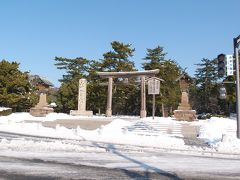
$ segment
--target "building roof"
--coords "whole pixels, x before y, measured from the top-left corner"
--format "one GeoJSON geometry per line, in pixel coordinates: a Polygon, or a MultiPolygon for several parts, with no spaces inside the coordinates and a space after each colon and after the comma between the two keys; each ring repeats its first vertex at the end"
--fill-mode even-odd
{"type": "Polygon", "coordinates": [[[34,85],[41,84],[45,84],[49,86],[54,86],[53,83],[50,82],[50,81],[43,77],[41,77],[38,75],[30,75],[30,73],[28,77],[31,84],[32,83],[34,85]]]}
{"type": "Polygon", "coordinates": [[[192,78],[185,72],[184,72],[174,81],[178,81],[183,78],[189,80],[187,81],[192,81],[192,78]]]}

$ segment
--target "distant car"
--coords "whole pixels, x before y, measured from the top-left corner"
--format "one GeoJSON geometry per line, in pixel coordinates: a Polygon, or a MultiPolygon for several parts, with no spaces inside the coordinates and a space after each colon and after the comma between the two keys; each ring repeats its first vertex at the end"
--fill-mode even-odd
{"type": "Polygon", "coordinates": [[[211,114],[209,113],[201,113],[203,114],[198,114],[197,117],[197,119],[210,119],[211,118],[211,114]]]}

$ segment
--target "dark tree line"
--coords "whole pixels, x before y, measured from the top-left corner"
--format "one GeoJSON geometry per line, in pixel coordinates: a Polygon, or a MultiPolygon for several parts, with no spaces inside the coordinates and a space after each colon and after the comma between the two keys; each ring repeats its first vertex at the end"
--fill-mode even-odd
{"type": "MultiPolygon", "coordinates": [[[[87,108],[94,111],[94,113],[105,113],[107,97],[107,79],[100,78],[96,73],[102,71],[121,72],[137,70],[133,61],[135,49],[129,44],[113,41],[111,44],[111,49],[103,54],[102,58],[97,59],[88,59],[83,57],[79,57],[71,59],[62,57],[55,57],[55,64],[57,69],[63,71],[62,79],[60,79],[61,85],[59,89],[54,95],[57,106],[56,111],[68,113],[71,109],[77,109],[78,82],[80,78],[86,78],[88,82],[87,91],[87,108]]],[[[199,113],[228,114],[235,111],[236,98],[235,93],[235,84],[223,84],[227,91],[226,99],[219,99],[219,89],[222,85],[222,80],[229,81],[235,81],[233,76],[222,79],[218,79],[216,59],[208,59],[204,58],[197,66],[196,72],[190,87],[190,101],[193,108],[199,113]]],[[[145,70],[160,69],[158,77],[164,80],[161,84],[160,90],[161,94],[156,96],[156,115],[171,115],[180,102],[181,94],[178,82],[175,81],[184,71],[177,62],[171,59],[167,59],[163,47],[158,46],[151,49],[147,47],[145,56],[142,60],[142,68],[145,70]]],[[[19,69],[19,64],[15,62],[11,63],[3,59],[0,63],[0,106],[11,107],[15,111],[27,111],[37,102],[35,87],[30,84],[27,77],[27,72],[21,72],[19,69]]],[[[129,78],[127,79],[115,78],[113,88],[113,114],[138,115],[140,111],[140,78],[129,78]]],[[[151,116],[152,108],[152,97],[147,94],[147,113],[151,116]]]]}
{"type": "Polygon", "coordinates": [[[21,72],[19,69],[19,63],[15,62],[9,62],[5,60],[1,60],[3,61],[0,61],[0,106],[6,107],[10,107],[15,111],[27,111],[36,103],[37,99],[36,95],[34,92],[34,87],[32,87],[28,80],[28,76],[27,72],[21,72]]]}
{"type": "MultiPolygon", "coordinates": [[[[89,81],[88,88],[87,107],[97,113],[105,113],[107,96],[107,79],[102,79],[96,75],[96,72],[103,71],[119,72],[132,71],[136,71],[137,69],[134,63],[131,59],[133,57],[135,50],[132,45],[114,41],[110,44],[113,49],[103,54],[103,58],[98,60],[87,60],[84,58],[67,59],[60,57],[55,57],[56,65],[58,69],[64,69],[66,74],[63,75],[63,79],[60,80],[62,84],[57,95],[57,102],[59,111],[67,112],[71,109],[77,109],[77,87],[79,78],[85,78],[89,81]],[[73,73],[76,68],[78,70],[78,74],[73,73]]],[[[179,85],[175,81],[181,73],[182,69],[174,60],[168,59],[165,58],[166,54],[160,46],[157,47],[152,49],[147,49],[146,55],[143,59],[142,65],[144,70],[160,69],[160,73],[156,76],[165,80],[161,85],[161,95],[157,96],[156,103],[157,105],[156,114],[160,116],[163,112],[172,114],[172,111],[178,106],[180,95],[179,85]]],[[[113,88],[113,114],[138,115],[140,111],[140,87],[139,78],[129,78],[127,79],[115,78],[113,88]]],[[[147,96],[147,110],[150,115],[151,113],[152,109],[151,102],[152,104],[151,96],[147,96]]]]}

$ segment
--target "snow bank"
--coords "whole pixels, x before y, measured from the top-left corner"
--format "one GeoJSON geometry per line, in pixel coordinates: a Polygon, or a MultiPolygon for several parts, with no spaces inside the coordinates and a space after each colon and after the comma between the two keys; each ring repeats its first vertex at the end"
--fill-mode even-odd
{"type": "MultiPolygon", "coordinates": [[[[22,134],[49,137],[85,140],[100,142],[144,146],[165,148],[184,149],[189,149],[189,146],[186,146],[181,138],[171,137],[171,135],[162,133],[159,130],[148,128],[149,134],[134,133],[135,129],[131,132],[128,128],[130,129],[139,122],[143,122],[143,125],[149,122],[163,122],[167,124],[171,124],[188,123],[192,125],[200,127],[199,138],[202,138],[206,140],[214,150],[221,152],[236,153],[240,153],[240,143],[238,139],[236,139],[236,120],[227,118],[219,118],[213,117],[207,120],[192,122],[182,122],[176,121],[171,118],[156,117],[153,121],[151,117],[141,120],[137,117],[129,117],[117,118],[110,123],[95,130],[84,130],[79,127],[75,129],[69,129],[57,125],[56,128],[48,128],[41,125],[41,121],[53,121],[57,119],[79,119],[79,116],[72,116],[61,113],[51,113],[44,117],[34,117],[27,113],[14,113],[8,116],[0,117],[0,131],[10,132],[22,134]]],[[[107,118],[101,117],[101,120],[109,119],[107,118]]],[[[154,127],[154,123],[149,125],[154,127]]],[[[93,119],[96,117],[88,117],[93,119]]]]}
{"type": "Polygon", "coordinates": [[[224,153],[239,154],[240,152],[240,139],[237,139],[236,137],[225,135],[223,135],[223,137],[221,141],[220,140],[218,141],[212,142],[210,143],[211,147],[215,148],[218,152],[224,153]]]}
{"type": "Polygon", "coordinates": [[[51,128],[44,127],[40,124],[42,123],[28,123],[20,122],[22,123],[14,122],[10,121],[9,124],[1,124],[0,127],[0,131],[15,133],[20,134],[38,136],[48,137],[57,138],[64,138],[81,139],[81,138],[75,135],[75,130],[69,129],[68,129],[64,127],[57,126],[55,129],[51,128]]]}
{"type": "Polygon", "coordinates": [[[26,112],[20,112],[18,113],[13,113],[7,116],[1,117],[0,118],[0,123],[7,123],[9,121],[19,122],[26,121],[36,121],[40,122],[49,121],[54,121],[58,119],[78,119],[82,117],[80,116],[73,116],[63,113],[50,113],[45,116],[47,117],[35,117],[26,112]]]}
{"type": "Polygon", "coordinates": [[[203,121],[203,122],[200,126],[199,138],[203,138],[209,140],[207,141],[212,142],[217,141],[222,139],[223,134],[226,134],[234,136],[236,135],[236,121],[235,119],[223,118],[212,117],[212,118],[205,121],[203,121]]]}
{"type": "Polygon", "coordinates": [[[11,109],[11,108],[4,107],[0,107],[0,111],[3,111],[11,109]]]}
{"type": "Polygon", "coordinates": [[[199,138],[203,138],[209,145],[217,151],[223,153],[229,153],[233,154],[236,153],[240,154],[240,139],[236,139],[236,126],[237,124],[236,119],[228,118],[222,118],[212,117],[212,118],[202,122],[200,126],[199,138]]]}
{"type": "Polygon", "coordinates": [[[154,147],[169,148],[182,149],[186,149],[186,147],[183,140],[178,138],[170,137],[170,136],[159,133],[159,135],[157,136],[149,136],[139,135],[127,132],[123,129],[126,127],[132,125],[133,122],[131,122],[119,119],[115,120],[109,124],[98,129],[93,131],[88,131],[78,128],[77,130],[77,134],[87,140],[104,142],[111,143],[127,144],[131,145],[146,146],[154,147]]]}
{"type": "Polygon", "coordinates": [[[24,120],[28,119],[29,120],[48,120],[59,118],[65,117],[66,118],[70,115],[62,114],[52,113],[46,116],[45,118],[43,117],[36,118],[27,113],[15,113],[6,117],[4,123],[0,123],[0,131],[10,132],[15,133],[38,136],[61,138],[66,138],[95,141],[102,142],[111,143],[126,144],[142,146],[160,147],[165,148],[173,147],[177,149],[180,148],[185,148],[184,141],[181,139],[176,138],[167,136],[160,133],[156,136],[142,136],[127,132],[124,127],[130,126],[135,122],[119,119],[113,120],[112,122],[98,129],[92,131],[79,128],[73,129],[68,129],[64,127],[57,125],[55,129],[51,128],[43,127],[40,122],[34,122],[34,121],[30,123],[24,120]]]}
{"type": "MultiPolygon", "coordinates": [[[[2,123],[6,123],[9,121],[19,122],[26,121],[34,121],[39,122],[50,121],[54,121],[60,119],[68,120],[69,119],[73,120],[78,119],[100,120],[104,119],[105,120],[109,120],[109,118],[101,116],[88,116],[90,117],[82,116],[73,116],[68,114],[62,113],[50,113],[45,116],[47,117],[37,117],[33,116],[26,112],[16,112],[18,113],[13,113],[7,116],[1,117],[0,118],[0,124],[2,123]]],[[[123,115],[124,119],[127,119],[132,120],[138,118],[136,117],[124,117],[123,115]]],[[[119,118],[116,116],[112,118],[115,119],[119,118]]]]}
{"type": "Polygon", "coordinates": [[[105,152],[106,150],[102,148],[87,146],[80,146],[77,144],[73,144],[62,142],[64,141],[57,140],[53,142],[39,141],[25,140],[21,139],[13,140],[2,139],[1,141],[0,139],[0,150],[7,150],[9,149],[17,151],[28,151],[30,148],[32,153],[33,151],[40,152],[38,151],[44,152],[52,152],[56,151],[73,152],[105,152]]]}
{"type": "Polygon", "coordinates": [[[13,113],[7,116],[1,116],[0,119],[0,124],[4,123],[8,123],[8,121],[20,122],[28,119],[30,120],[33,119],[33,115],[32,117],[29,113],[13,113]]]}

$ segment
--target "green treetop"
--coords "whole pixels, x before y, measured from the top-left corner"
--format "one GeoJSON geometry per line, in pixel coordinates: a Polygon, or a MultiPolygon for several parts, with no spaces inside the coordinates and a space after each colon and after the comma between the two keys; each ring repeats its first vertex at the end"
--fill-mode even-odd
{"type": "MultiPolygon", "coordinates": [[[[161,96],[156,96],[156,108],[157,106],[156,113],[158,114],[162,111],[162,114],[167,113],[172,113],[172,109],[176,108],[180,99],[180,90],[179,86],[175,81],[181,73],[181,68],[175,61],[171,60],[169,60],[165,58],[166,54],[163,50],[163,47],[158,46],[155,48],[151,49],[147,49],[146,57],[144,58],[143,58],[146,62],[143,63],[143,68],[146,70],[159,69],[160,71],[158,75],[156,76],[164,80],[164,82],[161,82],[161,88],[160,86],[161,96]]],[[[151,101],[149,97],[148,100],[148,113],[152,112],[151,111],[151,101]]]]}
{"type": "Polygon", "coordinates": [[[28,74],[24,73],[19,70],[19,64],[16,62],[9,62],[5,60],[1,60],[3,61],[0,61],[0,70],[1,68],[0,75],[0,106],[10,107],[13,108],[13,111],[25,111],[30,109],[36,101],[36,97],[31,93],[33,88],[31,86],[28,80],[28,74]]]}

